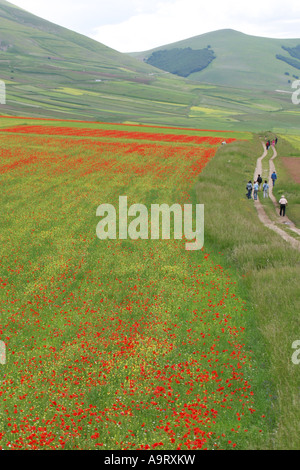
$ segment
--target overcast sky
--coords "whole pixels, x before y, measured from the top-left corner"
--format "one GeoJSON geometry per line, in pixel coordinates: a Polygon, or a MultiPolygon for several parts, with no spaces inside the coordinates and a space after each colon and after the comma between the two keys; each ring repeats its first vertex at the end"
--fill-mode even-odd
{"type": "Polygon", "coordinates": [[[11,0],[12,3],[36,15],[90,37],[108,46],[121,52],[132,52],[143,51],[219,29],[230,28],[252,35],[277,38],[300,38],[300,0],[251,0],[250,2],[234,0],[97,0],[11,0]]]}

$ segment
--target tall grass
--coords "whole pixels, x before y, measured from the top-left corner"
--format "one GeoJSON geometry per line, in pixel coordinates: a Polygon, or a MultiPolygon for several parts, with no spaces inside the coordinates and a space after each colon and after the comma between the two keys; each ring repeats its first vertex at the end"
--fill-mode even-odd
{"type": "Polygon", "coordinates": [[[278,143],[278,156],[274,161],[278,175],[279,175],[278,184],[274,188],[274,194],[278,201],[283,193],[286,196],[289,203],[288,205],[287,212],[288,217],[300,228],[300,186],[291,177],[290,173],[285,166],[281,158],[282,157],[289,157],[300,158],[300,151],[299,144],[296,138],[291,138],[287,136],[285,137],[281,137],[278,143]]]}
{"type": "Polygon", "coordinates": [[[300,254],[278,235],[262,225],[257,216],[254,200],[248,200],[245,195],[245,184],[252,177],[257,157],[261,155],[262,148],[259,136],[255,135],[250,142],[236,142],[220,148],[215,157],[206,167],[200,176],[195,189],[198,202],[205,204],[205,245],[223,252],[223,264],[234,265],[238,271],[240,278],[240,288],[244,291],[243,296],[250,304],[248,311],[248,344],[253,350],[257,366],[257,393],[273,412],[270,416],[270,434],[265,436],[263,449],[299,449],[299,437],[297,429],[300,418],[299,398],[300,374],[300,367],[292,363],[292,343],[300,337],[299,325],[300,287],[299,283],[300,273],[300,254]]]}

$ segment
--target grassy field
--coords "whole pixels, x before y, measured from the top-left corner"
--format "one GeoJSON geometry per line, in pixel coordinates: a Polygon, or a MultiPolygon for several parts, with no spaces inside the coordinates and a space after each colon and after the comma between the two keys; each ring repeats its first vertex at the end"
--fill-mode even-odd
{"type": "Polygon", "coordinates": [[[292,342],[297,339],[299,256],[276,236],[258,223],[253,203],[245,198],[245,183],[253,172],[256,156],[262,151],[258,138],[248,133],[214,132],[177,128],[0,118],[1,152],[0,182],[1,186],[1,294],[0,338],[7,346],[7,363],[0,366],[1,383],[0,445],[5,449],[214,449],[294,449],[298,447],[299,397],[299,367],[291,363],[292,342]],[[117,207],[119,195],[127,195],[129,205],[142,202],[148,209],[154,203],[181,204],[200,202],[205,205],[204,248],[198,251],[186,251],[184,240],[99,240],[96,236],[96,209],[100,203],[110,203],[117,207]]]}
{"type": "MultiPolygon", "coordinates": [[[[265,436],[264,449],[299,449],[299,437],[297,432],[299,420],[299,401],[300,367],[292,363],[292,343],[299,338],[299,300],[300,296],[299,285],[299,253],[291,248],[287,243],[259,222],[253,202],[245,198],[245,184],[252,177],[257,157],[262,153],[261,141],[258,135],[253,137],[252,144],[237,142],[220,149],[213,160],[209,163],[201,174],[196,187],[198,200],[206,205],[206,240],[209,245],[223,251],[228,264],[235,267],[239,275],[239,285],[251,307],[247,319],[249,323],[249,342],[254,349],[258,369],[266,373],[265,379],[258,387],[260,392],[265,391],[275,415],[273,431],[265,436]]],[[[277,191],[281,192],[287,181],[279,164],[278,174],[279,178],[277,191]]],[[[279,155],[276,166],[280,160],[281,150],[287,151],[287,144],[282,141],[278,149],[279,155]]],[[[290,191],[289,215],[293,213],[294,200],[290,191]]],[[[285,194],[289,190],[284,187],[285,194]]]]}
{"type": "Polygon", "coordinates": [[[42,121],[39,126],[15,127],[2,124],[1,187],[2,216],[1,281],[1,339],[7,344],[7,363],[1,367],[1,446],[6,449],[40,448],[173,449],[223,449],[259,447],[272,428],[273,410],[258,384],[268,375],[255,366],[258,359],[255,345],[246,345],[249,334],[247,327],[249,306],[241,294],[235,269],[223,269],[222,254],[207,243],[198,253],[184,250],[184,240],[98,240],[95,233],[97,224],[96,209],[100,203],[108,202],[117,205],[119,194],[127,195],[131,203],[143,203],[148,207],[154,203],[190,203],[192,184],[225,138],[246,138],[245,134],[191,132],[180,129],[143,128],[84,124],[69,127],[42,121]]]}
{"type": "MultiPolygon", "coordinates": [[[[0,183],[1,187],[0,304],[0,340],[6,344],[6,363],[0,365],[0,449],[196,450],[201,449],[299,449],[300,367],[292,362],[293,342],[299,340],[300,254],[258,220],[255,206],[245,196],[245,183],[253,177],[257,157],[262,153],[261,139],[270,134],[279,136],[275,163],[279,179],[273,191],[277,199],[284,193],[289,201],[288,216],[300,226],[299,184],[293,182],[280,157],[289,156],[300,158],[299,107],[291,103],[291,83],[295,69],[274,58],[283,41],[249,37],[233,31],[184,40],[183,47],[206,47],[210,37],[217,57],[203,73],[186,80],[167,74],[91,40],[29,14],[0,0],[1,49],[0,54],[0,78],[6,85],[6,104],[0,104],[0,183]],[[100,218],[95,214],[100,203],[111,203],[117,208],[120,195],[127,195],[129,205],[141,203],[150,211],[151,204],[205,204],[204,248],[195,252],[186,250],[184,239],[154,240],[149,238],[100,240],[95,234],[100,218]],[[260,72],[254,81],[249,71],[255,60],[260,72]],[[262,44],[267,45],[268,58],[257,60],[262,44]],[[235,49],[235,59],[227,55],[235,49]],[[236,73],[226,67],[230,62],[236,73]]],[[[275,216],[271,200],[262,201],[270,217],[275,216]]],[[[143,225],[130,225],[136,233],[143,225]]],[[[121,223],[117,218],[114,225],[118,231],[121,223]]],[[[267,172],[268,159],[262,165],[267,172]]]]}

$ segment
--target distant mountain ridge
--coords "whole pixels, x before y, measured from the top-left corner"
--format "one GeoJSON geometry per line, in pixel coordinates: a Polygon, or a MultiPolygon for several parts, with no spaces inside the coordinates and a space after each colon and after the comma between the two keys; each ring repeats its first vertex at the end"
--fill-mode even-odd
{"type": "MultiPolygon", "coordinates": [[[[211,61],[201,70],[194,72],[190,63],[191,73],[187,76],[190,80],[215,84],[244,88],[276,89],[289,87],[292,79],[296,77],[300,66],[300,38],[290,39],[277,39],[252,36],[230,29],[224,29],[200,35],[181,41],[166,45],[147,51],[136,53],[131,53],[130,55],[159,68],[159,61],[152,60],[162,53],[171,55],[172,51],[177,50],[187,51],[191,48],[194,52],[209,48],[216,57],[211,61]]],[[[174,68],[181,68],[179,53],[179,61],[174,68]]],[[[187,71],[190,64],[186,64],[187,71]]]]}
{"type": "MultiPolygon", "coordinates": [[[[144,66],[140,67],[128,56],[122,54],[102,44],[87,37],[38,17],[4,0],[0,0],[0,40],[1,50],[9,53],[13,59],[13,54],[19,54],[34,57],[38,60],[65,60],[72,61],[74,58],[78,63],[82,59],[88,66],[88,61],[96,59],[100,62],[103,68],[105,67],[109,70],[116,70],[119,61],[124,66],[132,67],[132,71],[144,73],[148,69],[144,66]]],[[[5,59],[9,60],[10,55],[0,57],[3,61],[5,59]]]]}
{"type": "Polygon", "coordinates": [[[291,82],[298,69],[275,55],[280,54],[289,60],[298,61],[298,40],[272,40],[250,37],[231,30],[222,30],[156,49],[159,58],[168,68],[160,69],[144,62],[152,53],[131,55],[118,52],[96,41],[31,14],[4,0],[0,0],[0,69],[1,91],[5,91],[5,101],[1,95],[0,108],[0,127],[7,121],[1,115],[124,123],[230,130],[271,129],[293,129],[297,133],[299,126],[299,109],[291,102],[291,82]],[[167,54],[161,54],[159,49],[168,50],[167,54]],[[266,54],[265,58],[261,53],[262,49],[266,54]]]}
{"type": "Polygon", "coordinates": [[[147,119],[150,108],[158,122],[162,115],[170,116],[173,109],[179,116],[186,116],[184,107],[189,106],[191,99],[189,92],[181,92],[181,86],[175,76],[161,79],[155,68],[108,47],[92,39],[38,17],[4,0],[0,0],[0,79],[6,83],[7,98],[5,106],[1,106],[0,113],[36,116],[118,121],[147,119]],[[176,111],[172,103],[178,104],[176,111]]]}

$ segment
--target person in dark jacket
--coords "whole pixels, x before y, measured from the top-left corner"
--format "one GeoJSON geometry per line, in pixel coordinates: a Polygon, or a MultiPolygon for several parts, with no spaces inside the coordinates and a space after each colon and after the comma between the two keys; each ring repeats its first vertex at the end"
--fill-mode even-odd
{"type": "Polygon", "coordinates": [[[257,182],[259,185],[259,189],[261,187],[262,179],[261,175],[259,174],[257,178],[257,182]]]}

